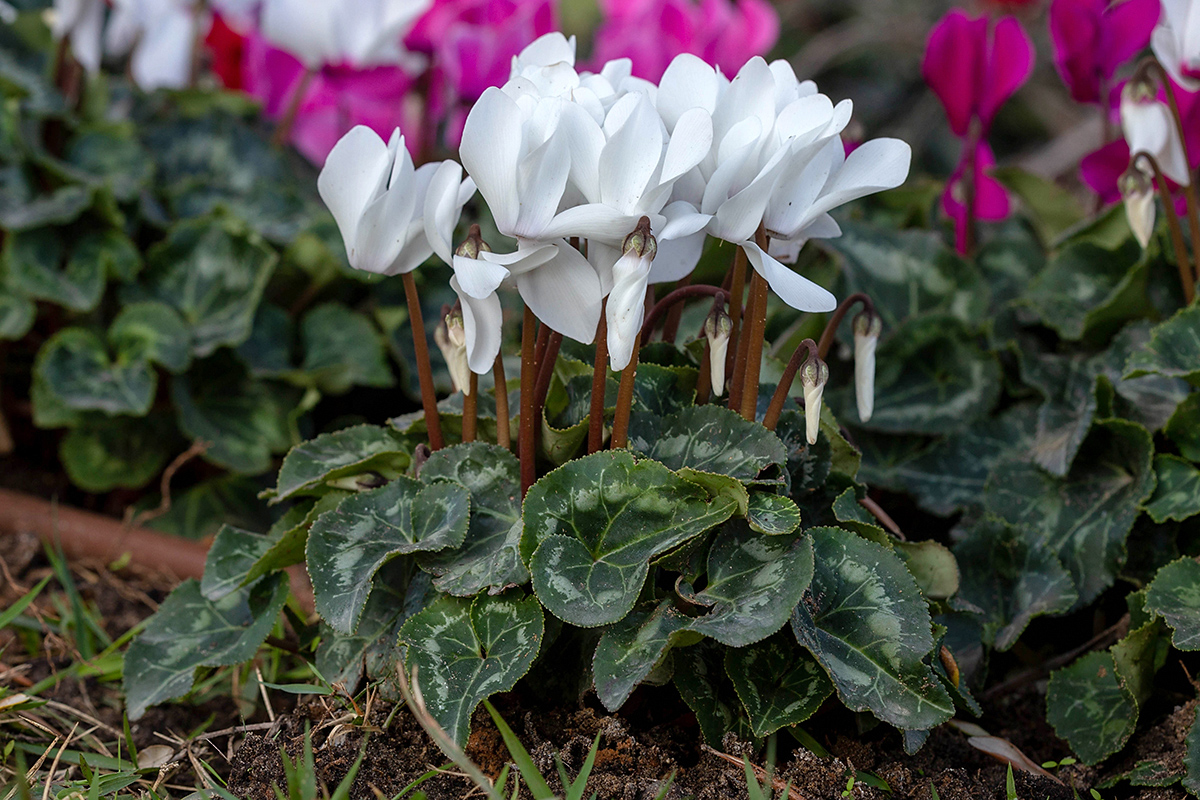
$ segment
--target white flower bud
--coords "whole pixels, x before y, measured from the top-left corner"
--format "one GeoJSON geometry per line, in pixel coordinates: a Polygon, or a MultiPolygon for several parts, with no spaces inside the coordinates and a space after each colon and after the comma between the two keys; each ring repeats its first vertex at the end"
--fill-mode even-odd
{"type": "Polygon", "coordinates": [[[807,441],[811,444],[815,444],[817,440],[820,426],[820,416],[823,393],[829,374],[827,365],[819,359],[814,357],[807,360],[801,369],[801,375],[805,404],[805,414],[807,441]]]}
{"type": "Polygon", "coordinates": [[[718,397],[723,394],[728,346],[732,330],[732,320],[723,308],[715,306],[713,310],[706,319],[704,327],[704,332],[709,344],[710,366],[710,371],[713,395],[718,397]]]}
{"type": "Polygon", "coordinates": [[[854,343],[855,387],[858,412],[862,422],[868,422],[873,413],[875,372],[875,354],[882,327],[882,319],[875,312],[867,311],[856,316],[853,323],[854,343]]]}
{"type": "Polygon", "coordinates": [[[435,329],[434,339],[447,365],[454,390],[470,393],[470,372],[462,314],[461,310],[456,309],[444,315],[443,322],[435,329]]]}
{"type": "Polygon", "coordinates": [[[646,289],[652,264],[657,248],[655,237],[650,232],[650,222],[648,217],[642,217],[636,230],[625,238],[623,245],[623,255],[617,260],[612,269],[613,287],[609,294],[606,307],[607,329],[607,339],[612,370],[623,370],[631,361],[634,348],[644,320],[646,289]]]}
{"type": "Polygon", "coordinates": [[[471,224],[467,238],[455,249],[454,254],[456,256],[477,260],[481,252],[492,252],[492,248],[482,239],[480,228],[478,224],[471,224]]]}
{"type": "Polygon", "coordinates": [[[1118,183],[1123,199],[1127,217],[1130,227],[1143,249],[1147,247],[1154,230],[1156,217],[1155,194],[1152,176],[1146,172],[1142,164],[1142,160],[1135,157],[1129,168],[1122,175],[1118,183]]]}

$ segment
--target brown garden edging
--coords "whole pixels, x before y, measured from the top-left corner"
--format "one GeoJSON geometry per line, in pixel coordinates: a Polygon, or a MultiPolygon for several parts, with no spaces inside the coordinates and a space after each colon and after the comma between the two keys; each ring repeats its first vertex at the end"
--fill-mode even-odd
{"type": "MultiPolygon", "coordinates": [[[[68,558],[99,560],[110,563],[128,554],[131,563],[183,580],[202,577],[209,543],[183,539],[144,528],[127,525],[116,519],[54,503],[16,491],[0,489],[0,534],[32,533],[45,542],[58,544],[68,558]]],[[[310,614],[314,607],[312,589],[302,565],[289,569],[292,591],[303,608],[310,614]]]]}

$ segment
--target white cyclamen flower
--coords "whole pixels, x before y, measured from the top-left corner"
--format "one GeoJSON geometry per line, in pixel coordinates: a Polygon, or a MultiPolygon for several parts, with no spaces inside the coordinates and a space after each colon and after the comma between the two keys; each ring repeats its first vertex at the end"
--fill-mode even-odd
{"type": "Polygon", "coordinates": [[[623,253],[613,266],[613,287],[608,296],[606,308],[607,330],[607,340],[612,370],[622,370],[630,363],[644,319],[647,282],[657,249],[655,238],[651,235],[649,217],[643,217],[639,222],[637,229],[626,237],[623,248],[623,253]]]}
{"type": "Polygon", "coordinates": [[[1190,92],[1200,91],[1200,0],[1162,0],[1162,16],[1152,35],[1151,44],[1155,55],[1175,81],[1190,92]]]}
{"type": "Polygon", "coordinates": [[[1156,209],[1153,177],[1143,165],[1144,159],[1134,157],[1129,167],[1118,182],[1130,227],[1143,249],[1147,247],[1155,227],[1156,209]]]}
{"type": "Polygon", "coordinates": [[[1158,99],[1152,87],[1130,80],[1121,92],[1120,113],[1123,132],[1132,156],[1143,152],[1154,158],[1165,176],[1180,185],[1188,185],[1190,181],[1190,170],[1170,107],[1158,99]]]}
{"type": "Polygon", "coordinates": [[[387,144],[369,128],[358,125],[339,140],[330,153],[318,178],[319,194],[332,213],[342,235],[349,262],[354,268],[385,275],[403,274],[414,269],[435,252],[448,263],[452,260],[451,239],[463,206],[476,190],[471,179],[462,180],[461,166],[451,161],[426,164],[416,170],[397,128],[387,144]]]}
{"type": "MultiPolygon", "coordinates": [[[[55,40],[69,39],[72,52],[76,60],[90,73],[99,71],[102,55],[102,39],[106,5],[105,0],[55,0],[51,30],[55,40]]],[[[15,20],[15,8],[7,7],[15,20]]]]}
{"type": "Polygon", "coordinates": [[[265,39],[295,56],[311,70],[326,64],[350,63],[357,67],[401,63],[414,57],[402,48],[401,39],[413,22],[431,6],[431,0],[264,0],[261,18],[261,29],[265,39]]]}
{"type": "Polygon", "coordinates": [[[854,340],[854,370],[857,407],[860,419],[864,423],[869,421],[873,413],[875,372],[875,355],[882,328],[882,320],[876,313],[864,312],[856,316],[852,325],[854,340]]]}
{"type": "Polygon", "coordinates": [[[194,52],[202,22],[207,25],[209,17],[201,4],[190,0],[116,0],[112,17],[105,32],[105,50],[116,55],[131,53],[130,70],[136,85],[145,90],[164,88],[181,88],[189,84],[194,63],[194,52]]]}

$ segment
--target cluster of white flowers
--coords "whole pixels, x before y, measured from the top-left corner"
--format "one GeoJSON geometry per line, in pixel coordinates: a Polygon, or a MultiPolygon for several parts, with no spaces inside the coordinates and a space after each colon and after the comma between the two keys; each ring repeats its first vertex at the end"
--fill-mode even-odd
{"type": "MultiPolygon", "coordinates": [[[[312,70],[327,64],[350,63],[360,67],[382,64],[403,64],[415,57],[400,46],[402,34],[416,18],[431,6],[433,0],[55,0],[51,23],[55,39],[68,39],[75,59],[89,72],[97,72],[105,55],[118,57],[129,55],[132,78],[142,89],[179,88],[188,85],[195,62],[195,48],[211,23],[211,11],[215,10],[234,23],[259,19],[264,38],[272,44],[294,54],[312,70]]],[[[0,1],[0,19],[6,6],[0,1]]]]}
{"type": "Polygon", "coordinates": [[[731,80],[693,55],[678,56],[657,85],[632,77],[629,60],[610,61],[598,74],[575,70],[575,41],[556,33],[539,38],[515,58],[509,82],[486,91],[467,117],[460,153],[469,180],[421,181],[421,170],[445,170],[445,165],[428,165],[414,172],[395,155],[384,159],[382,142],[365,128],[352,130],[332,152],[321,175],[321,192],[337,217],[352,265],[381,273],[411,270],[422,251],[396,259],[420,201],[386,216],[390,191],[423,196],[425,241],[455,269],[452,285],[462,301],[469,366],[478,374],[491,369],[501,344],[499,286],[509,281],[540,320],[564,335],[585,343],[592,342],[606,296],[610,362],[616,370],[627,365],[642,324],[646,284],[679,280],[693,271],[707,235],[743,247],[750,263],[785,302],[801,310],[830,311],[837,305],[832,295],[779,262],[794,259],[805,240],[840,234],[828,211],[850,200],[903,183],[912,157],[908,144],[892,139],[871,140],[847,156],[840,134],[852,116],[849,100],[835,106],[811,81],[800,82],[787,62],[753,59],[731,80]],[[487,203],[499,232],[517,241],[513,251],[450,256],[447,239],[474,184],[487,203]],[[633,235],[642,217],[649,218],[654,246],[633,235]],[[760,224],[772,241],[769,254],[753,241],[760,224]],[[586,256],[567,240],[586,241],[586,256]],[[444,213],[430,221],[431,207],[444,213]]]}

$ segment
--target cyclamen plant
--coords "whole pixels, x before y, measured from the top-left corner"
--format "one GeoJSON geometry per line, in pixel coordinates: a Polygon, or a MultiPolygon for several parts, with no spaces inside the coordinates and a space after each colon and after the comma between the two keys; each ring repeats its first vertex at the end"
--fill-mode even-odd
{"type": "Polygon", "coordinates": [[[975,708],[931,622],[930,609],[953,595],[954,560],[941,544],[902,542],[856,478],[859,458],[822,402],[829,350],[848,310],[863,306],[853,325],[858,412],[870,419],[880,319],[866,294],[836,299],[776,259],[794,260],[805,241],[841,233],[828,213],[842,203],[904,182],[910,149],[900,140],[875,139],[846,154],[840,135],[852,116],[849,101],[836,105],[783,63],[752,59],[731,79],[691,55],[674,59],[657,85],[633,77],[629,60],[609,61],[598,74],[575,69],[573,40],[551,33],[519,54],[506,85],[486,91],[466,119],[461,154],[468,178],[452,160],[414,168],[398,132],[386,144],[365,127],[353,130],[333,148],[318,185],[342,233],[350,263],[360,269],[405,278],[425,408],[417,414],[322,435],[295,448],[284,461],[271,500],[293,505],[268,535],[224,527],[215,541],[203,580],[177,590],[128,653],[125,676],[132,714],[187,690],[192,665],[212,662],[208,653],[182,652],[168,640],[176,619],[223,617],[245,628],[235,650],[266,634],[287,594],[282,569],[305,561],[322,623],[316,666],[329,680],[352,688],[363,676],[387,677],[396,659],[418,674],[426,705],[454,739],[464,743],[475,706],[552,658],[582,659],[601,703],[616,710],[640,683],[673,680],[715,745],[729,729],[753,739],[808,718],[835,689],[844,703],[904,729],[911,748],[960,706],[975,708]],[[432,253],[452,267],[459,305],[445,315],[437,336],[462,392],[438,402],[431,384],[413,269],[432,253]],[[761,384],[768,288],[795,309],[834,312],[819,343],[804,339],[772,388],[761,384]],[[646,312],[647,286],[689,276],[708,236],[735,245],[725,286],[682,285],[646,312]],[[686,346],[650,340],[676,304],[695,299],[712,306],[697,341],[686,346]],[[507,284],[524,300],[519,381],[505,380],[502,295],[507,284]],[[516,244],[485,240],[477,224],[452,248],[451,237],[476,186],[499,233],[516,244]],[[788,398],[798,372],[803,390],[802,413],[788,398]]]}

